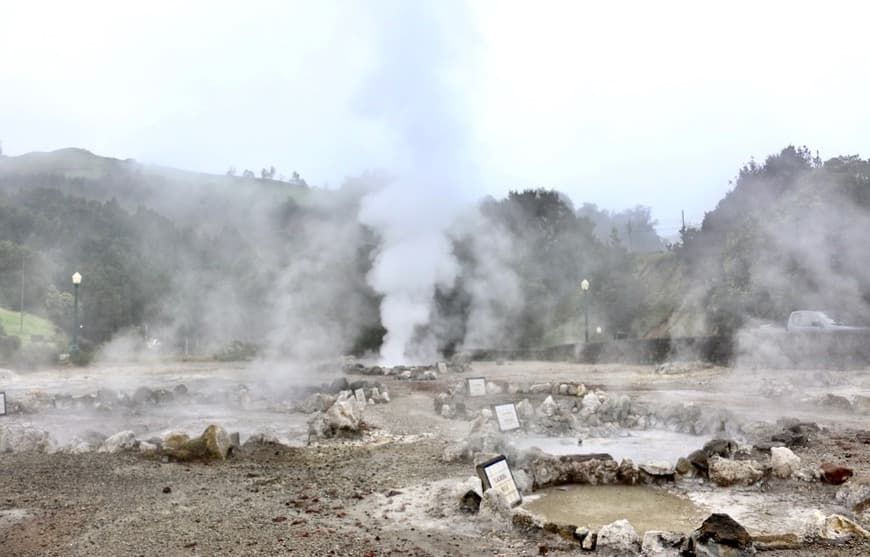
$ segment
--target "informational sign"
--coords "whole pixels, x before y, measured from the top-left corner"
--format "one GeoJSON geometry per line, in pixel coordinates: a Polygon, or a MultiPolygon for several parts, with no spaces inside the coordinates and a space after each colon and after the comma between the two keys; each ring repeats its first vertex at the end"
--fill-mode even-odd
{"type": "Polygon", "coordinates": [[[502,494],[511,507],[518,505],[522,502],[522,497],[516,485],[505,456],[502,455],[477,466],[477,472],[483,484],[484,490],[495,489],[502,494]]]}
{"type": "Polygon", "coordinates": [[[365,406],[367,402],[366,399],[364,390],[361,388],[359,388],[354,391],[354,395],[357,401],[357,402],[363,406],[365,406]]]}
{"type": "Polygon", "coordinates": [[[521,426],[515,404],[513,402],[509,403],[501,404],[493,406],[498,423],[499,429],[503,432],[516,430],[521,428],[521,426]]]}
{"type": "Polygon", "coordinates": [[[6,396],[5,392],[0,392],[0,415],[6,415],[6,396]]]}
{"type": "Polygon", "coordinates": [[[468,395],[472,397],[486,396],[486,379],[479,377],[477,378],[468,378],[467,381],[468,395]]]}

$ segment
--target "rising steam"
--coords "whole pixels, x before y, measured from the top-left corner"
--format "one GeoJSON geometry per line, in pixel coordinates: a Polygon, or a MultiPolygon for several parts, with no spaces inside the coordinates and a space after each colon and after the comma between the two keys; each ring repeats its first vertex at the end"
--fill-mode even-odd
{"type": "Polygon", "coordinates": [[[468,34],[463,27],[461,6],[446,9],[444,3],[436,7],[404,2],[393,2],[377,18],[379,46],[378,64],[358,98],[361,113],[381,122],[397,148],[398,176],[385,187],[363,199],[359,215],[360,221],[378,232],[382,243],[368,278],[372,287],[382,295],[381,320],[387,332],[380,356],[387,363],[430,360],[437,356],[437,345],[430,333],[420,332],[432,317],[434,293],[437,287],[449,287],[456,278],[458,268],[446,231],[473,197],[474,171],[470,161],[468,145],[469,130],[466,126],[459,94],[451,88],[450,73],[457,65],[456,56],[469,53],[468,34]]]}

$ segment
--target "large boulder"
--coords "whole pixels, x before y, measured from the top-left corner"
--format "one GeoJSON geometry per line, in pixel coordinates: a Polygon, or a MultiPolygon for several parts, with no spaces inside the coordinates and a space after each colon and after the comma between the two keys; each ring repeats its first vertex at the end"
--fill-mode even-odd
{"type": "Polygon", "coordinates": [[[714,513],[705,520],[700,527],[691,534],[689,548],[698,557],[742,557],[748,555],[752,555],[756,553],[751,537],[745,528],[726,514],[714,513]]]}
{"type": "Polygon", "coordinates": [[[764,475],[764,471],[761,465],[755,461],[749,460],[741,461],[737,461],[717,456],[713,456],[708,460],[709,466],[708,475],[711,480],[720,486],[729,486],[736,485],[749,486],[760,480],[764,475]]]}
{"type": "Polygon", "coordinates": [[[596,550],[597,554],[606,557],[621,557],[629,555],[637,555],[641,547],[641,541],[637,533],[628,520],[622,519],[606,525],[598,531],[597,546],[596,550]]]}
{"type": "Polygon", "coordinates": [[[791,477],[800,467],[801,459],[786,447],[770,447],[772,473],[776,478],[786,479],[791,477]]]}

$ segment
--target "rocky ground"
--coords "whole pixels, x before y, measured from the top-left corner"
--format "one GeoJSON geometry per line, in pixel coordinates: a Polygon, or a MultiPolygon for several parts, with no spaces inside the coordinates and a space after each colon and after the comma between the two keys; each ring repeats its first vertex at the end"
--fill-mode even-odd
{"type": "MultiPolygon", "coordinates": [[[[366,432],[357,439],[322,439],[309,446],[292,447],[267,441],[247,442],[225,461],[181,462],[135,451],[111,453],[23,452],[0,454],[0,555],[106,555],[582,555],[580,546],[541,529],[515,528],[503,509],[485,504],[478,514],[463,514],[458,507],[455,490],[475,474],[472,461],[444,459],[446,449],[468,436],[473,423],[436,415],[432,400],[455,376],[442,374],[419,381],[386,377],[381,380],[389,389],[392,401],[365,407],[366,432]]],[[[728,390],[734,371],[700,366],[669,370],[513,362],[503,366],[484,362],[461,374],[510,381],[536,379],[580,381],[654,400],[685,390],[701,392],[720,402],[732,396],[737,407],[744,403],[743,391],[728,390]]],[[[811,468],[833,461],[862,475],[870,472],[867,415],[850,411],[840,415],[822,406],[815,415],[826,429],[793,451],[811,468]]],[[[818,482],[767,479],[744,488],[734,488],[734,497],[746,492],[781,504],[792,499],[823,508],[835,504],[839,487],[818,482]]],[[[857,536],[836,542],[809,540],[791,548],[764,552],[772,557],[823,555],[870,555],[870,542],[857,536]]],[[[846,385],[837,377],[818,387],[818,398],[832,391],[845,395],[846,386],[867,395],[867,385],[857,371],[846,385]]],[[[806,419],[814,406],[802,405],[797,418],[806,419]]],[[[707,487],[712,494],[732,494],[731,488],[707,487]]],[[[13,421],[19,418],[11,414],[1,419],[13,421]]]]}

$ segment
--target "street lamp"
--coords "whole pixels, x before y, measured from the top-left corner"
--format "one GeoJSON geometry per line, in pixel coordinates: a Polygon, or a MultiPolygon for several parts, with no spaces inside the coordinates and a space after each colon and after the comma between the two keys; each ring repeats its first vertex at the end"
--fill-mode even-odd
{"type": "Polygon", "coordinates": [[[70,351],[73,356],[78,353],[77,334],[79,326],[78,319],[78,295],[79,289],[82,279],[82,275],[76,271],[72,276],[72,282],[74,286],[74,317],[73,330],[72,343],[70,351]]]}
{"type": "Polygon", "coordinates": [[[583,279],[580,285],[582,292],[583,290],[584,310],[585,332],[585,343],[589,343],[588,308],[588,300],[589,280],[583,279]]]}

